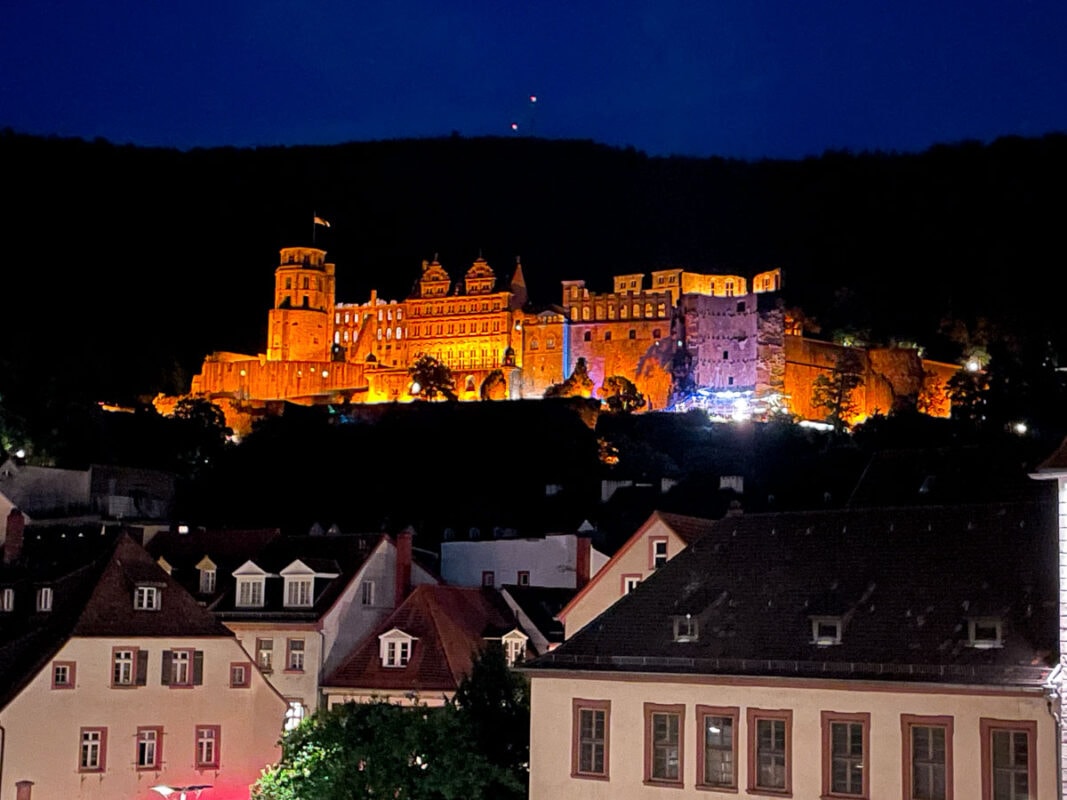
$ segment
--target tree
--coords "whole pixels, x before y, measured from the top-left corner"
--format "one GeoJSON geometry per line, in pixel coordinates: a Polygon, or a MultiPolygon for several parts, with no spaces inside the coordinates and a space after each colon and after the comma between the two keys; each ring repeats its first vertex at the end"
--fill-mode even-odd
{"type": "Polygon", "coordinates": [[[829,374],[820,374],[813,382],[812,406],[816,408],[825,408],[828,412],[825,419],[833,424],[834,430],[838,432],[849,426],[850,420],[857,416],[861,409],[855,397],[855,390],[864,384],[864,366],[860,352],[848,346],[840,350],[832,370],[829,374]]]}
{"type": "Polygon", "coordinates": [[[646,404],[645,397],[637,389],[634,383],[624,376],[615,375],[606,378],[601,389],[602,396],[612,412],[629,413],[643,408],[646,404]]]}
{"type": "Polygon", "coordinates": [[[986,407],[990,390],[989,373],[983,369],[970,369],[965,367],[954,374],[946,383],[946,390],[951,402],[951,417],[956,420],[963,420],[975,427],[982,427],[987,415],[986,407]]]}
{"type": "Polygon", "coordinates": [[[482,383],[480,389],[480,396],[482,400],[499,400],[506,399],[507,395],[507,383],[503,371],[499,369],[495,369],[490,372],[482,383]]]}
{"type": "Polygon", "coordinates": [[[572,375],[562,383],[549,386],[544,393],[544,398],[592,397],[595,389],[595,384],[589,376],[587,363],[584,357],[578,357],[572,375]]]}
{"type": "Polygon", "coordinates": [[[493,765],[476,745],[468,718],[453,703],[432,709],[420,703],[405,707],[382,698],[363,703],[351,702],[316,712],[298,727],[282,736],[282,760],[264,770],[251,795],[259,800],[349,800],[353,798],[378,797],[399,800],[496,800],[491,787],[509,784],[507,773],[493,765]]]}
{"type": "Polygon", "coordinates": [[[455,380],[449,367],[429,354],[422,354],[408,370],[410,376],[412,380],[412,394],[417,395],[426,401],[432,401],[441,396],[448,400],[453,401],[457,399],[455,391],[455,380]]]}
{"type": "Polygon", "coordinates": [[[491,797],[503,799],[525,797],[528,790],[529,733],[530,725],[529,685],[525,677],[509,668],[503,647],[497,642],[490,642],[473,662],[471,670],[457,689],[454,702],[466,720],[479,752],[501,771],[491,789],[491,797]]]}
{"type": "Polygon", "coordinates": [[[219,406],[204,398],[186,397],[179,400],[174,407],[173,416],[176,437],[178,460],[195,474],[217,462],[233,432],[226,424],[225,414],[219,406]]]}

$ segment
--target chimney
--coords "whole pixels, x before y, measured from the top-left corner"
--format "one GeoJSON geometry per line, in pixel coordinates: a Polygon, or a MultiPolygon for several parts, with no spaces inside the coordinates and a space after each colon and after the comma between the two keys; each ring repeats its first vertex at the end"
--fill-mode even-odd
{"type": "Polygon", "coordinates": [[[591,538],[579,535],[576,539],[576,583],[575,588],[580,590],[588,584],[591,577],[591,538]]]}
{"type": "Polygon", "coordinates": [[[25,516],[16,508],[12,508],[8,516],[6,526],[6,536],[3,548],[3,564],[9,564],[16,562],[21,556],[24,538],[25,516]]]}
{"type": "Polygon", "coordinates": [[[16,800],[31,800],[31,793],[34,782],[27,780],[16,781],[16,800]]]}
{"type": "Polygon", "coordinates": [[[413,530],[409,526],[396,535],[395,599],[395,606],[399,606],[409,594],[411,589],[412,551],[413,530]]]}

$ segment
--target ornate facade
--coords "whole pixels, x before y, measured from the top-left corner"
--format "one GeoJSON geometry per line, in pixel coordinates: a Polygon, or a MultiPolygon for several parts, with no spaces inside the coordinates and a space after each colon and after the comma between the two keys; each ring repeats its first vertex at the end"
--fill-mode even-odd
{"type": "MultiPolygon", "coordinates": [[[[611,293],[590,292],[583,280],[563,280],[560,304],[534,310],[529,305],[522,265],[518,262],[505,288],[488,262],[480,255],[457,281],[437,259],[425,262],[411,295],[403,300],[385,300],[372,290],[366,303],[338,303],[335,294],[335,265],[326,261],[326,251],[310,247],[282,248],[275,274],[274,307],[269,311],[267,351],[256,356],[228,353],[212,353],[192,383],[191,394],[222,402],[229,416],[279,402],[318,403],[410,401],[414,396],[408,369],[420,355],[431,355],[452,369],[459,400],[480,400],[487,377],[503,378],[506,398],[541,398],[549,387],[565,380],[583,358],[597,390],[609,376],[620,375],[632,381],[655,409],[667,408],[680,381],[691,391],[728,398],[778,398],[805,416],[811,416],[807,384],[812,374],[832,367],[829,351],[816,358],[811,352],[835,346],[791,335],[779,298],[783,278],[778,268],[757,274],[750,281],[739,275],[707,275],[676,269],[653,271],[649,287],[642,273],[615,275],[611,293]],[[803,384],[807,395],[789,404],[790,378],[803,384]],[[789,368],[790,353],[801,353],[802,362],[789,368]]],[[[880,403],[895,390],[891,384],[879,396],[880,403]]]]}

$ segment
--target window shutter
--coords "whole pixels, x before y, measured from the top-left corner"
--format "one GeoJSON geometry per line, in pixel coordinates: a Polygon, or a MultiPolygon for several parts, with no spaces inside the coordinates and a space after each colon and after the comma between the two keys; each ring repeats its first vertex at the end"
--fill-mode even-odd
{"type": "Polygon", "coordinates": [[[170,685],[171,681],[173,654],[171,650],[164,650],[162,654],[161,685],[170,685]]]}
{"type": "Polygon", "coordinates": [[[193,685],[203,685],[203,672],[204,652],[198,650],[194,652],[193,675],[193,685]]]}
{"type": "Polygon", "coordinates": [[[136,685],[141,686],[145,686],[147,682],[147,678],[148,658],[149,654],[147,650],[137,650],[136,685]]]}

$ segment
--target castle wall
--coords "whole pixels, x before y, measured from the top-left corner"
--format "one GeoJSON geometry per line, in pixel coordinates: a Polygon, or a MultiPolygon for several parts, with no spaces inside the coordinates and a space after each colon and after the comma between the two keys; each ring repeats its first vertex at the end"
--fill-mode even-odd
{"type": "Polygon", "coordinates": [[[686,332],[686,344],[693,357],[693,380],[698,387],[720,390],[754,389],[757,383],[758,345],[758,312],[755,294],[749,294],[733,297],[718,297],[696,294],[683,296],[681,306],[686,332]]]}

